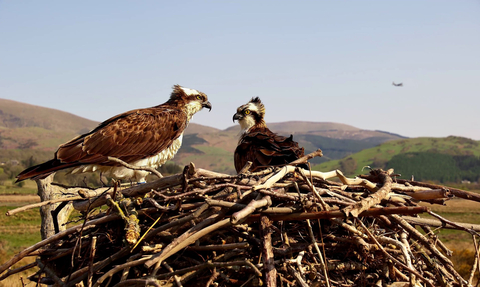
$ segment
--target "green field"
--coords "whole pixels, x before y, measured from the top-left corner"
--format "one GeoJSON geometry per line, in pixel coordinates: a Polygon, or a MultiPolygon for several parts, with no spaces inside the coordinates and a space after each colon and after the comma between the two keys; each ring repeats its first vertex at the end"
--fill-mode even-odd
{"type": "MultiPolygon", "coordinates": [[[[38,208],[30,210],[8,217],[4,213],[18,206],[0,206],[0,264],[2,264],[10,259],[21,250],[38,242],[41,240],[40,231],[40,217],[38,208]]],[[[31,270],[29,271],[20,273],[12,276],[0,282],[0,286],[11,287],[22,286],[20,278],[22,277],[27,286],[33,286],[37,285],[26,278],[35,272],[31,270]]],[[[34,261],[33,257],[27,257],[14,265],[14,268],[25,265],[34,261]]]]}
{"type": "Polygon", "coordinates": [[[25,181],[21,186],[13,183],[14,179],[4,180],[0,186],[0,195],[21,195],[36,194],[37,192],[37,187],[35,182],[31,181],[25,181]]]}
{"type": "Polygon", "coordinates": [[[234,164],[233,159],[233,155],[232,153],[220,148],[202,145],[193,146],[202,152],[202,154],[195,154],[185,157],[181,159],[181,165],[187,165],[191,162],[194,162],[196,166],[202,168],[218,172],[231,174],[235,174],[234,164]]]}

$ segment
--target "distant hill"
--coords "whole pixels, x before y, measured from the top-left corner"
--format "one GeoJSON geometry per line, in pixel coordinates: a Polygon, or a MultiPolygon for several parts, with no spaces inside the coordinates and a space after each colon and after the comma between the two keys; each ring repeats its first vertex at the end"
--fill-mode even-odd
{"type": "Polygon", "coordinates": [[[96,126],[98,122],[86,119],[69,113],[54,109],[37,106],[0,98],[0,127],[9,128],[26,128],[33,127],[60,132],[80,134],[86,132],[96,126]]]}
{"type": "MultiPolygon", "coordinates": [[[[294,140],[299,142],[299,145],[305,148],[305,152],[309,153],[321,148],[325,157],[313,159],[311,163],[319,163],[335,159],[339,159],[357,152],[361,150],[375,146],[383,142],[406,138],[401,136],[393,134],[387,132],[364,130],[348,125],[336,123],[289,121],[290,122],[272,123],[267,123],[270,129],[275,132],[287,136],[293,134],[294,140]]],[[[182,148],[173,160],[178,164],[185,165],[192,161],[200,166],[214,170],[229,173],[234,173],[233,160],[233,153],[236,147],[238,141],[240,130],[240,126],[236,125],[223,130],[204,130],[198,133],[193,126],[184,139],[182,148]]]]}
{"type": "Polygon", "coordinates": [[[398,140],[386,142],[375,147],[366,149],[338,160],[334,160],[313,166],[315,170],[327,171],[336,169],[340,169],[349,176],[368,173],[363,168],[368,166],[372,168],[394,168],[396,173],[402,174],[402,178],[409,179],[413,176],[417,180],[433,180],[441,182],[458,182],[462,180],[467,180],[472,182],[480,180],[480,141],[477,141],[461,137],[450,136],[446,138],[415,138],[398,140]]]}
{"type": "MultiPolygon", "coordinates": [[[[0,154],[0,158],[5,160],[14,155],[17,157],[23,155],[30,157],[15,159],[24,163],[41,161],[45,159],[45,155],[52,155],[59,145],[80,134],[87,132],[97,126],[98,122],[93,121],[57,110],[31,105],[9,100],[0,99],[0,152],[15,149],[23,150],[23,153],[12,152],[0,154]],[[26,150],[39,150],[47,152],[32,158],[32,153],[26,150]]],[[[293,134],[296,141],[305,148],[306,152],[311,152],[319,148],[323,149],[324,157],[313,161],[317,163],[334,159],[339,159],[357,152],[363,149],[372,147],[384,142],[404,138],[387,132],[365,130],[339,123],[290,121],[277,123],[267,123],[273,131],[286,136],[293,134]]],[[[192,161],[198,166],[225,173],[234,173],[233,160],[233,153],[236,147],[240,130],[238,124],[223,130],[193,123],[190,123],[185,133],[182,147],[173,160],[177,164],[183,166],[192,161]]]]}
{"type": "Polygon", "coordinates": [[[58,110],[31,105],[10,100],[0,99],[0,148],[7,149],[13,149],[17,148],[22,149],[32,148],[46,150],[54,150],[60,144],[70,139],[79,134],[87,132],[96,126],[98,123],[75,115],[58,110]]]}
{"type": "Polygon", "coordinates": [[[211,127],[193,123],[190,123],[184,133],[184,135],[196,134],[200,134],[215,133],[219,132],[222,130],[215,128],[211,127]]]}

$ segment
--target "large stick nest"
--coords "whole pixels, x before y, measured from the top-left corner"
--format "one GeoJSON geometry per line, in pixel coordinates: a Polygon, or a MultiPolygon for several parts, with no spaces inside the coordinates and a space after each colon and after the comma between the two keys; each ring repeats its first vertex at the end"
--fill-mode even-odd
{"type": "MultiPolygon", "coordinates": [[[[19,271],[37,266],[40,270],[30,277],[32,281],[59,286],[325,286],[468,286],[472,278],[465,279],[460,276],[449,259],[451,253],[436,237],[429,226],[438,226],[461,229],[476,235],[475,226],[466,227],[437,216],[438,220],[425,220],[416,215],[430,210],[416,203],[420,200],[439,204],[455,195],[477,200],[474,194],[412,181],[396,180],[393,171],[373,170],[368,175],[352,179],[346,178],[339,170],[323,173],[300,169],[292,165],[271,168],[255,173],[243,173],[233,176],[197,169],[191,163],[182,173],[125,189],[115,188],[79,192],[83,198],[72,198],[73,206],[83,214],[81,223],[58,233],[26,249],[0,267],[1,280],[19,271]],[[25,256],[37,256],[34,263],[15,269],[10,267],[25,256]]],[[[321,150],[298,162],[305,162],[309,157],[321,155],[321,150]]]]}

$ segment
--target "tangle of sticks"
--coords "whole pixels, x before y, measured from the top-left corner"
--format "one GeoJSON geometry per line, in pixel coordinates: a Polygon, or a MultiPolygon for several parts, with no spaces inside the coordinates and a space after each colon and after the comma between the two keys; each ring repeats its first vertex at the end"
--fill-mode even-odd
{"type": "MultiPolygon", "coordinates": [[[[430,211],[417,202],[441,203],[455,196],[479,201],[475,194],[417,182],[396,180],[393,171],[373,170],[367,175],[353,179],[345,177],[341,171],[321,172],[297,168],[295,164],[304,163],[313,156],[321,156],[320,150],[290,165],[269,168],[255,173],[244,172],[234,176],[197,168],[192,164],[186,166],[183,173],[162,177],[155,181],[118,190],[111,189],[85,190],[65,201],[70,201],[81,214],[81,224],[70,227],[24,250],[0,266],[0,281],[21,271],[36,267],[38,271],[29,277],[31,281],[58,286],[180,286],[470,286],[474,276],[464,279],[456,270],[449,258],[451,252],[433,234],[431,226],[463,230],[477,237],[480,226],[449,221],[435,214],[435,219],[425,219],[418,215],[430,211]],[[28,256],[34,256],[36,261],[25,266],[13,267],[18,261],[28,256]]],[[[26,206],[8,212],[9,216],[32,207],[26,206]]],[[[475,260],[472,273],[477,272],[479,260],[475,260]]]]}

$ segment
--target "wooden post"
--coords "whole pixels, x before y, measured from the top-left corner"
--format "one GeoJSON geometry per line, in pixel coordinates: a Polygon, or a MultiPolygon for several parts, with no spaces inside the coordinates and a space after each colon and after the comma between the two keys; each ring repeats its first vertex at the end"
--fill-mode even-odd
{"type": "MultiPolygon", "coordinates": [[[[42,200],[40,201],[45,201],[60,198],[66,193],[67,189],[56,185],[51,185],[55,174],[53,174],[44,179],[36,179],[38,190],[38,194],[42,200]]],[[[52,215],[52,211],[54,211],[60,203],[54,203],[56,204],[51,204],[40,207],[41,223],[41,234],[42,240],[54,235],[55,234],[54,219],[52,215]]],[[[67,221],[73,209],[72,203],[70,202],[65,206],[64,206],[57,216],[57,219],[59,231],[62,231],[66,229],[64,225],[67,221]]]]}

